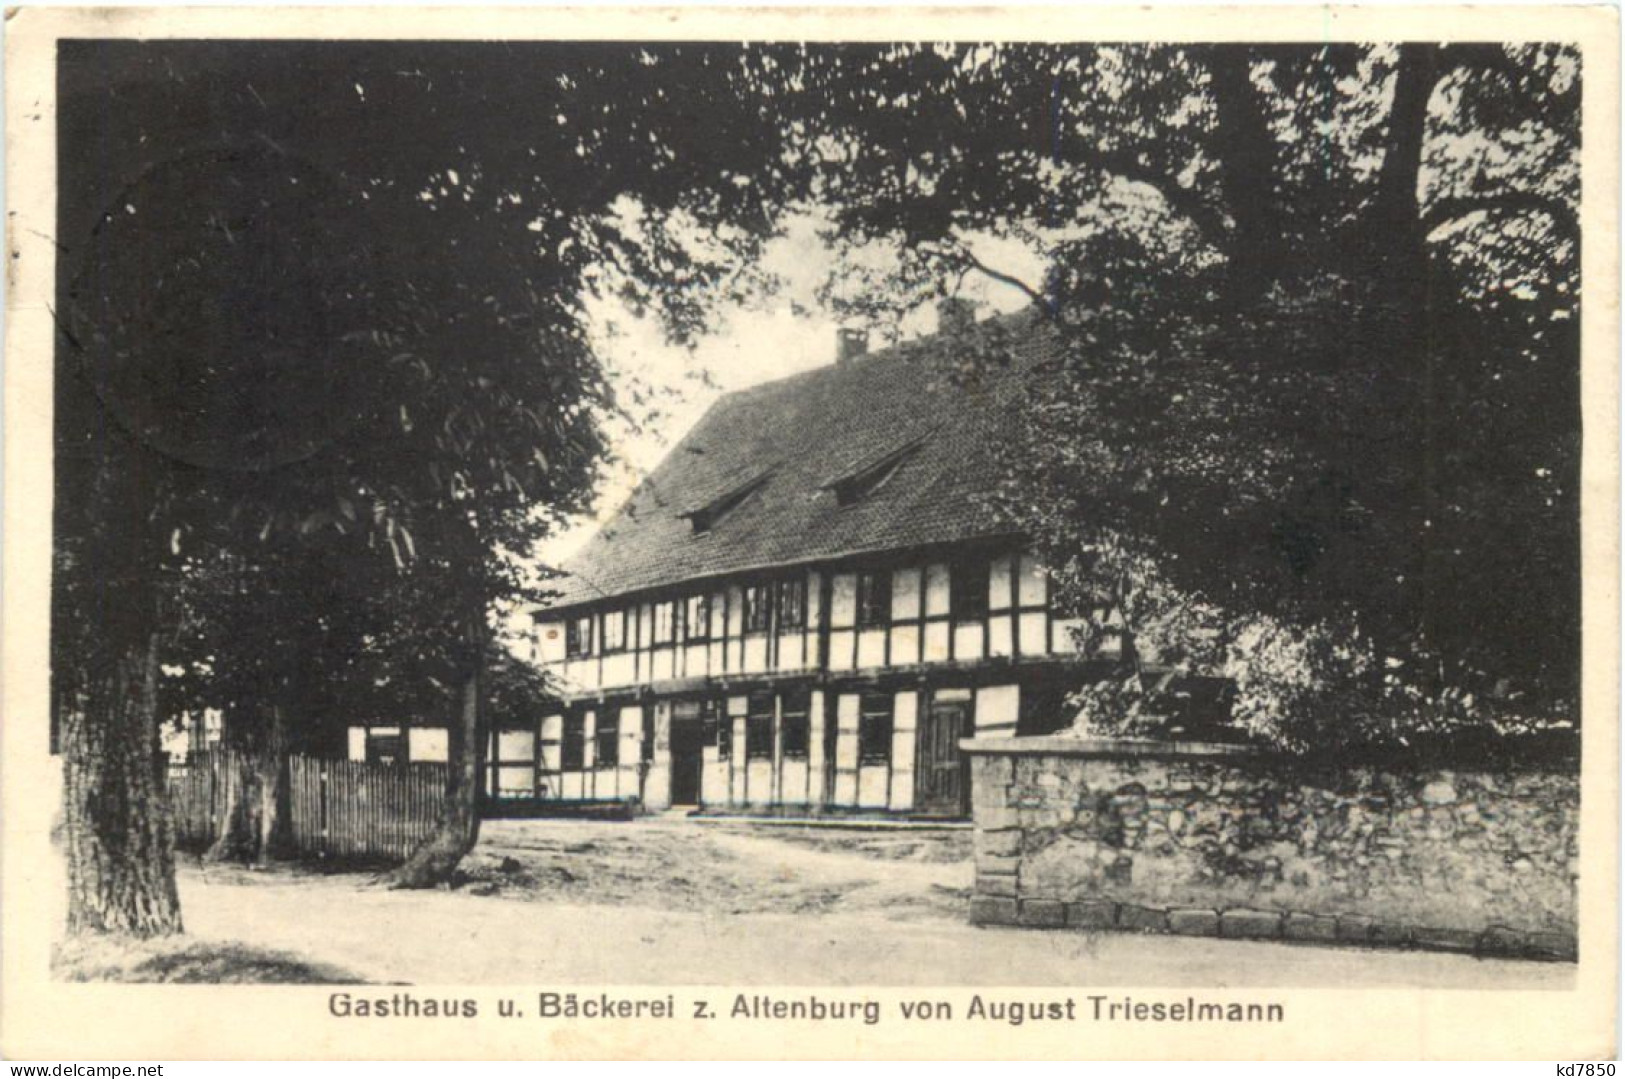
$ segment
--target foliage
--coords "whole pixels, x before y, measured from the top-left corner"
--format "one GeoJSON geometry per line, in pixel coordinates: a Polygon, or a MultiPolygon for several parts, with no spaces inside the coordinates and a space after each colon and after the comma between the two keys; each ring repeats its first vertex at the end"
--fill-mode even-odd
{"type": "Polygon", "coordinates": [[[1369,718],[1383,715],[1370,696],[1376,662],[1366,642],[1342,638],[1326,625],[1304,627],[1265,617],[1252,619],[1240,628],[1226,657],[1224,672],[1235,680],[1237,693],[1234,713],[1237,724],[1273,744],[1300,751],[1362,741],[1370,735],[1369,718]]]}
{"type": "Polygon", "coordinates": [[[139,528],[126,528],[88,501],[59,500],[60,622],[90,623],[94,595],[77,601],[76,582],[106,581],[109,559],[169,598],[168,622],[190,627],[170,665],[212,674],[214,697],[234,700],[275,680],[356,681],[331,664],[382,662],[364,683],[445,681],[474,624],[534,586],[525,563],[536,540],[588,501],[606,452],[602,424],[622,410],[588,341],[584,298],[597,291],[658,313],[678,340],[693,337],[719,299],[742,287],[740,267],[770,223],[749,177],[778,157],[726,70],[705,49],[598,46],[348,45],[100,42],[65,46],[62,77],[67,146],[63,234],[91,238],[66,254],[59,438],[64,490],[89,490],[99,479],[140,509],[139,528]]]}
{"type": "Polygon", "coordinates": [[[894,276],[870,274],[853,311],[871,317],[919,303],[975,273],[1025,289],[1055,336],[1060,359],[1033,393],[1027,436],[1008,448],[1000,510],[1066,578],[1062,593],[1082,608],[1114,595],[1135,639],[1193,669],[1228,670],[1243,683],[1242,715],[1266,734],[1296,746],[1355,730],[1432,724],[1512,698],[1559,716],[1573,712],[1578,686],[1578,53],[1566,46],[886,46],[804,56],[801,155],[817,169],[820,192],[836,202],[833,230],[849,245],[884,240],[900,252],[894,276]],[[1044,281],[1017,281],[977,254],[984,235],[1023,241],[1048,256],[1044,281]],[[1400,661],[1402,688],[1387,687],[1375,657],[1400,661]],[[1125,582],[1117,547],[1139,552],[1125,582]],[[1198,636],[1178,644],[1182,619],[1198,636]]]}
{"type": "MultiPolygon", "coordinates": [[[[481,679],[497,604],[524,594],[533,544],[564,517],[585,507],[606,451],[602,424],[621,410],[587,337],[586,299],[598,293],[658,314],[675,340],[691,340],[717,301],[742,287],[738,268],[773,223],[750,177],[776,175],[779,149],[714,48],[673,46],[654,52],[617,44],[533,45],[84,41],[65,43],[58,60],[61,144],[57,477],[53,658],[58,709],[83,719],[66,749],[71,763],[102,735],[117,739],[125,760],[148,760],[156,742],[154,707],[144,699],[134,720],[79,705],[97,669],[130,672],[160,637],[172,695],[206,694],[251,718],[260,708],[313,727],[319,711],[378,708],[388,690],[424,699],[423,686],[446,686],[458,717],[451,740],[455,778],[476,775],[481,679]]],[[[448,872],[474,833],[449,825],[441,849],[448,872]]],[[[460,779],[458,809],[466,824],[473,784],[460,779]]],[[[147,875],[172,897],[172,867],[147,875]]],[[[159,806],[132,806],[131,814],[161,822],[159,806]]]]}
{"type": "MultiPolygon", "coordinates": [[[[1242,718],[1286,745],[1324,739],[1350,710],[1402,727],[1475,712],[1491,700],[1564,713],[1578,694],[1578,53],[1566,46],[786,45],[64,42],[61,58],[63,296],[56,421],[57,498],[56,684],[64,692],[103,644],[165,629],[168,661],[223,701],[306,683],[352,687],[311,710],[363,714],[457,679],[480,654],[496,606],[534,585],[523,566],[536,540],[589,499],[605,454],[604,423],[624,411],[588,341],[588,299],[613,295],[691,343],[720,304],[756,289],[750,259],[789,211],[823,205],[834,245],[897,252],[895,266],[826,293],[839,308],[880,320],[982,275],[1026,291],[1058,342],[1058,361],[1035,389],[996,504],[1060,574],[1062,596],[1086,607],[1103,594],[1129,624],[1130,658],[1237,677],[1242,718]],[[1023,282],[983,258],[976,239],[990,236],[1043,249],[1048,276],[1023,282]]],[[[997,323],[960,333],[945,374],[967,382],[1010,351],[997,323]]]]}
{"type": "Polygon", "coordinates": [[[490,659],[486,686],[488,718],[492,729],[521,728],[534,725],[550,701],[554,700],[557,689],[547,675],[528,661],[506,652],[499,652],[490,659]]]}

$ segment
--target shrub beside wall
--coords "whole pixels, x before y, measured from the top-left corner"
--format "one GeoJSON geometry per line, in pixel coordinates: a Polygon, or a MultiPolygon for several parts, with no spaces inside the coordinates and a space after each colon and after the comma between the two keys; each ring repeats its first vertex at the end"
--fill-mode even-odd
{"type": "Polygon", "coordinates": [[[971,916],[977,923],[1381,944],[1554,958],[1575,957],[1579,787],[1577,771],[1547,764],[1529,769],[1455,771],[1394,765],[1320,766],[1236,747],[1112,740],[1029,738],[963,743],[972,752],[977,874],[971,916]]]}

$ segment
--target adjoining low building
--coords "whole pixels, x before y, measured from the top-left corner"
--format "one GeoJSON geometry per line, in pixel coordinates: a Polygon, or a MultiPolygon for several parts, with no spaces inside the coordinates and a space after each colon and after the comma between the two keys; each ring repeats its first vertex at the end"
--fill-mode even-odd
{"type": "Polygon", "coordinates": [[[494,798],[559,802],[636,800],[645,806],[800,812],[882,811],[935,817],[968,813],[970,777],[961,738],[1047,732],[1065,720],[1064,698],[1103,657],[1081,657],[1075,642],[1079,613],[1055,609],[1045,571],[986,505],[1002,476],[997,454],[1023,423],[1026,389],[1053,358],[1053,341],[1030,312],[999,321],[1015,360],[966,380],[948,379],[940,362],[945,336],[867,355],[861,336],[843,330],[836,364],[722,397],[567,568],[556,601],[534,618],[534,656],[564,687],[560,704],[532,728],[497,732],[489,765],[494,798]]]}

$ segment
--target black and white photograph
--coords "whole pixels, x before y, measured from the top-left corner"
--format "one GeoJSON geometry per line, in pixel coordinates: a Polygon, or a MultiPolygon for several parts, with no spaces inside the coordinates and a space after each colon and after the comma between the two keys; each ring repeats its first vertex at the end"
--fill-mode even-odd
{"type": "MultiPolygon", "coordinates": [[[[27,515],[42,558],[7,553],[7,814],[6,883],[43,995],[125,985],[155,1008],[170,984],[284,988],[324,1037],[456,1038],[455,1023],[563,1024],[611,1015],[638,1024],[790,1024],[776,1055],[898,1052],[863,1037],[913,1038],[916,1053],[960,1052],[984,1034],[1088,1057],[1090,1036],[1131,1039],[1130,1055],[1343,1035],[1291,1032],[1301,989],[1345,994],[1414,1024],[1419,994],[1472,991],[1487,1016],[1562,1012],[1602,1023],[1570,1052],[1617,1053],[1617,429],[1615,356],[1591,357],[1582,308],[1600,303],[1617,344],[1617,240],[1581,230],[1594,207],[1616,228],[1618,185],[1581,189],[1593,85],[1617,97],[1617,20],[1470,34],[1347,33],[1190,41],[1170,8],[1164,37],[1031,32],[810,33],[737,15],[733,33],[494,34],[394,37],[382,12],[358,35],[157,32],[92,19],[34,48],[44,86],[8,77],[12,137],[40,137],[37,210],[8,220],[10,306],[44,329],[7,351],[7,435],[43,439],[25,459],[8,439],[7,523],[27,515]]],[[[25,1056],[40,1016],[13,995],[6,1050],[25,1056]]],[[[180,1019],[122,1042],[184,1057],[180,1019]]]]}

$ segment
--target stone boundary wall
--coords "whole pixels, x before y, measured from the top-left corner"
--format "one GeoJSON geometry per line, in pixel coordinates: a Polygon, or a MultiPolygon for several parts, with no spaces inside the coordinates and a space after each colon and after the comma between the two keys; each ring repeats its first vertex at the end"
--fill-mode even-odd
{"type": "Polygon", "coordinates": [[[1112,739],[1044,738],[964,740],[972,759],[976,863],[971,919],[977,924],[1142,932],[1425,948],[1548,959],[1576,958],[1579,774],[1550,768],[1508,771],[1316,766],[1239,746],[1112,739]]]}

